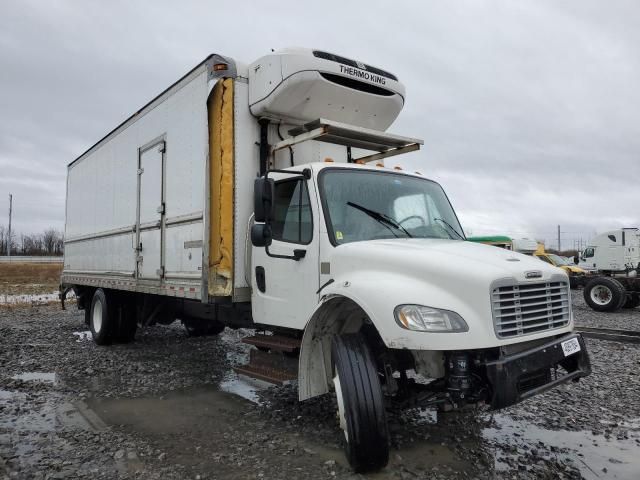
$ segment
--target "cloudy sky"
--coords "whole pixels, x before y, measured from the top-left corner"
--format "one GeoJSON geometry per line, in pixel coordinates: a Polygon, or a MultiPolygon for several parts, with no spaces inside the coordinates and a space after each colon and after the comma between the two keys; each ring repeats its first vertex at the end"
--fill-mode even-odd
{"type": "Polygon", "coordinates": [[[0,225],[7,225],[8,192],[14,194],[14,230],[31,233],[51,226],[63,229],[66,164],[212,51],[249,63],[272,49],[294,46],[321,48],[394,71],[407,87],[406,108],[389,131],[425,139],[425,149],[406,156],[405,166],[422,172],[443,184],[468,234],[505,234],[543,239],[555,247],[556,225],[563,227],[563,246],[572,247],[575,239],[620,226],[640,226],[640,3],[633,0],[610,2],[584,0],[519,2],[510,1],[322,2],[265,2],[113,1],[50,1],[2,0],[0,7],[0,225]]]}

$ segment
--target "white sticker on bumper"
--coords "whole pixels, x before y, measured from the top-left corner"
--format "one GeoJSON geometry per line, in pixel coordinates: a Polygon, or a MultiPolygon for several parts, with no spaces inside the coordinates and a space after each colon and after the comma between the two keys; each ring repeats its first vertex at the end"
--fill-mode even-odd
{"type": "Polygon", "coordinates": [[[581,348],[579,342],[577,338],[573,338],[568,340],[561,343],[561,344],[564,354],[565,357],[569,356],[581,350],[581,348]]]}

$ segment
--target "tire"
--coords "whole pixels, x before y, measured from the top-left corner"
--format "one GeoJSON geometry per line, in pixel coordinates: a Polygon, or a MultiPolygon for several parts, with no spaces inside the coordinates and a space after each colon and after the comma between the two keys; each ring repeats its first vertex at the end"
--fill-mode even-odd
{"type": "Polygon", "coordinates": [[[636,307],[640,305],[640,294],[636,293],[632,293],[629,297],[628,296],[622,308],[627,309],[631,309],[636,307]]]}
{"type": "Polygon", "coordinates": [[[345,439],[344,446],[346,456],[352,468],[357,472],[366,472],[378,470],[387,465],[389,454],[389,436],[383,395],[376,367],[364,337],[358,333],[334,337],[332,345],[333,380],[338,404],[338,415],[345,439]]]}
{"type": "Polygon", "coordinates": [[[137,320],[135,306],[123,301],[122,303],[118,305],[118,311],[117,326],[115,330],[114,340],[119,343],[129,343],[134,341],[137,328],[137,320]]]}
{"type": "Polygon", "coordinates": [[[622,284],[613,278],[605,277],[600,277],[591,280],[587,283],[583,291],[583,296],[586,303],[594,310],[602,312],[609,312],[617,310],[622,307],[626,299],[626,293],[622,284]]]}
{"type": "Polygon", "coordinates": [[[114,317],[111,311],[112,307],[107,295],[102,289],[97,289],[94,294],[91,304],[91,311],[89,325],[94,342],[98,345],[107,345],[111,343],[114,326],[114,317]]]}

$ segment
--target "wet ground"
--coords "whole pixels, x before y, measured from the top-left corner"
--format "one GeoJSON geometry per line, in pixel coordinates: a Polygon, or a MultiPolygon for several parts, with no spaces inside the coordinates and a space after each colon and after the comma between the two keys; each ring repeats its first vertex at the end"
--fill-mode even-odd
{"type": "MultiPolygon", "coordinates": [[[[178,324],[153,327],[138,334],[135,344],[96,347],[85,330],[82,313],[50,306],[0,308],[0,479],[41,479],[84,478],[107,479],[230,479],[365,478],[350,472],[343,455],[333,398],[323,397],[299,404],[294,386],[265,389],[265,385],[235,376],[230,367],[243,361],[248,349],[237,340],[250,332],[226,330],[220,337],[189,338],[178,324]]],[[[392,458],[387,469],[366,478],[383,479],[434,478],[541,478],[636,479],[640,477],[640,346],[589,339],[594,374],[577,384],[562,387],[494,415],[482,410],[439,416],[433,411],[412,411],[390,416],[392,458]]],[[[573,297],[578,322],[588,324],[640,321],[640,309],[620,314],[598,314],[581,306],[581,296],[573,297]]]]}

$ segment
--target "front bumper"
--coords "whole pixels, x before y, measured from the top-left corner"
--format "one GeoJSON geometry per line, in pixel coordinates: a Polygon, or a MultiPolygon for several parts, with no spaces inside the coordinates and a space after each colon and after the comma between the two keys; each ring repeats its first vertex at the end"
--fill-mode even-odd
{"type": "Polygon", "coordinates": [[[541,345],[485,363],[486,373],[492,392],[490,402],[491,409],[499,409],[509,406],[531,397],[563,383],[589,375],[591,371],[590,361],[583,338],[580,334],[570,333],[541,345]],[[581,350],[565,357],[561,343],[577,337],[581,350]],[[564,371],[560,373],[557,368],[561,366],[564,371]]]}

